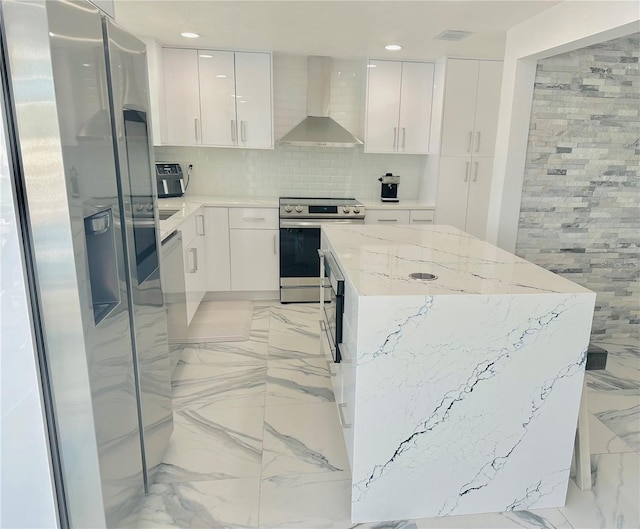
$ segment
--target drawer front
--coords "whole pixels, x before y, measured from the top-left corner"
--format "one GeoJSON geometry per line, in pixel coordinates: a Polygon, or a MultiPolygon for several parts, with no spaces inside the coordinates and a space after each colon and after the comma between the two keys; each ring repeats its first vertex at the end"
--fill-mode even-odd
{"type": "Polygon", "coordinates": [[[405,225],[410,223],[410,214],[409,210],[368,210],[365,217],[365,224],[405,225]]]}
{"type": "Polygon", "coordinates": [[[231,229],[279,229],[279,210],[276,208],[229,208],[229,225],[231,229]]]}
{"type": "Polygon", "coordinates": [[[410,210],[410,224],[433,224],[434,218],[434,210],[410,210]]]}

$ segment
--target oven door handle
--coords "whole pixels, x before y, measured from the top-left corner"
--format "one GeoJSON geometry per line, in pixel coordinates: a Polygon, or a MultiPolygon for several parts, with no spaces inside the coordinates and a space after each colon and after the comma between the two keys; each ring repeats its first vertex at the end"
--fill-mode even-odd
{"type": "MultiPolygon", "coordinates": [[[[325,260],[325,266],[328,265],[329,271],[329,277],[330,279],[334,278],[337,282],[344,282],[344,277],[341,272],[331,252],[325,252],[323,256],[325,260]]],[[[339,289],[336,286],[336,294],[340,295],[339,289]]]]}
{"type": "Polygon", "coordinates": [[[280,228],[320,228],[324,224],[364,224],[364,219],[335,219],[313,220],[294,220],[280,219],[280,228]]]}

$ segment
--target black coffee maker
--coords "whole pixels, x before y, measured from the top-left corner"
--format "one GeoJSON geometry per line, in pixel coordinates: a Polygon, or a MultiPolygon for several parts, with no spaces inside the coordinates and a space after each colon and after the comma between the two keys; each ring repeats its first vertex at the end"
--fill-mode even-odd
{"type": "Polygon", "coordinates": [[[400,176],[395,176],[391,173],[387,173],[378,179],[381,183],[381,202],[399,202],[397,195],[400,176]]]}

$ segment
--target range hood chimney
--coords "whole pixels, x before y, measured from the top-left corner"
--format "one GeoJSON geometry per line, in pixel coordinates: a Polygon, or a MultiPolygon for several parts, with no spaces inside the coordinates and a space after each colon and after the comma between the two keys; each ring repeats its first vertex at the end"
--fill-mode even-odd
{"type": "Polygon", "coordinates": [[[280,140],[280,145],[337,147],[347,147],[351,148],[364,143],[344,128],[329,116],[331,77],[332,62],[330,57],[310,56],[308,60],[307,91],[307,117],[280,140]]]}

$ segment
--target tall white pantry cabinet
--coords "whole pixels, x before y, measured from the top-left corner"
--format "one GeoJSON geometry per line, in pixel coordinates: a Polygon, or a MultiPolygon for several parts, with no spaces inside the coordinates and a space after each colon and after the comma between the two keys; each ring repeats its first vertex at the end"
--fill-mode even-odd
{"type": "Polygon", "coordinates": [[[502,76],[502,62],[481,60],[448,59],[446,68],[445,91],[435,219],[436,223],[453,225],[481,239],[485,239],[487,220],[502,76]]]}

